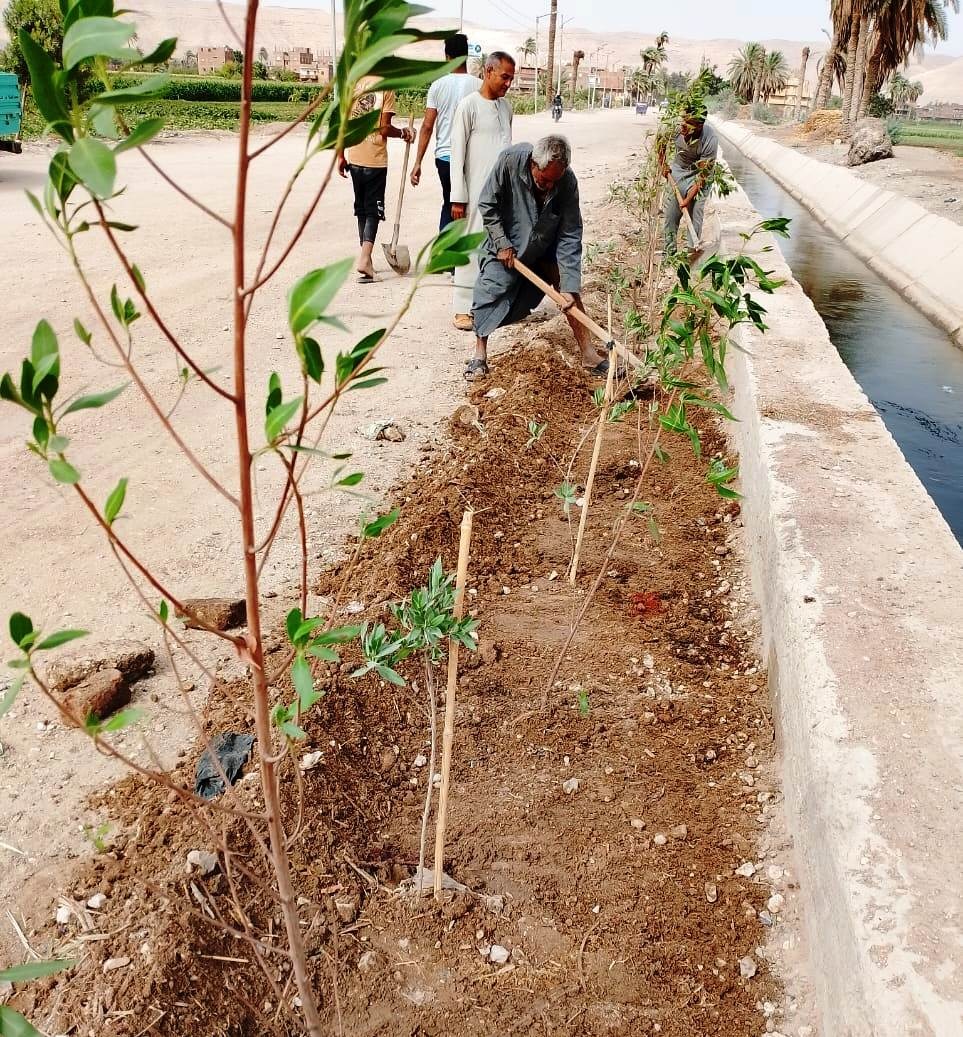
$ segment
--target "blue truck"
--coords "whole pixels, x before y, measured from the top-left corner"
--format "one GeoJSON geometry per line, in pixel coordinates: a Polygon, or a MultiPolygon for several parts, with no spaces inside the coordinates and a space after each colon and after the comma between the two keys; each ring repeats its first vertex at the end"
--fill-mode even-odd
{"type": "Polygon", "coordinates": [[[22,95],[17,75],[0,72],[0,151],[8,151],[19,155],[22,151],[21,136],[22,104],[22,95]]]}

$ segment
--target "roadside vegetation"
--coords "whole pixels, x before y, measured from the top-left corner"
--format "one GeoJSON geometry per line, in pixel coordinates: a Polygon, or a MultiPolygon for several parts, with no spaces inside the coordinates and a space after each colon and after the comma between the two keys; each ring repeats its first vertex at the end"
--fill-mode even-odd
{"type": "MultiPolygon", "coordinates": [[[[111,0],[60,0],[66,32],[52,56],[23,30],[18,36],[41,117],[60,141],[41,191],[27,194],[39,220],[62,248],[62,270],[77,278],[88,300],[84,313],[64,315],[48,297],[18,366],[0,379],[2,405],[18,413],[37,469],[65,501],[64,521],[92,522],[103,534],[105,552],[128,578],[132,603],[151,617],[190,722],[221,786],[220,799],[200,795],[189,770],[165,767],[145,736],[143,755],[130,754],[119,736],[141,728],[141,708],[87,709],[53,691],[44,667],[48,654],[88,635],[58,616],[8,615],[10,684],[0,701],[1,716],[29,683],[87,747],[124,765],[135,788],[158,794],[177,808],[176,839],[186,831],[209,847],[184,891],[168,890],[181,915],[199,922],[217,961],[246,965],[241,1000],[216,981],[199,1005],[218,1025],[181,1032],[215,1032],[232,1012],[254,1022],[275,1013],[275,1029],[322,1037],[340,1015],[337,967],[343,913],[321,927],[317,904],[333,855],[308,840],[336,832],[337,816],[313,813],[308,775],[324,753],[303,752],[328,701],[402,688],[412,716],[425,704],[432,750],[419,832],[418,897],[426,885],[427,826],[432,806],[442,668],[448,666],[445,737],[450,750],[459,647],[474,652],[479,620],[464,614],[465,586],[461,551],[457,579],[433,558],[384,609],[358,612],[344,596],[352,581],[365,576],[364,554],[399,521],[403,506],[383,514],[364,513],[322,615],[308,613],[317,545],[308,541],[305,471],[320,468],[326,492],[355,494],[364,477],[347,454],[326,452],[325,429],[348,393],[374,391],[390,380],[377,355],[411,307],[424,278],[464,265],[482,240],[457,221],[422,249],[402,308],[359,338],[339,318],[337,298],[354,262],[334,254],[289,285],[286,297],[287,339],[300,373],[293,387],[272,374],[255,409],[248,379],[248,318],[259,292],[280,275],[333,176],[337,152],[371,134],[379,113],[352,114],[364,77],[374,75],[380,89],[417,92],[451,66],[397,56],[408,37],[434,41],[445,34],[410,27],[417,10],[401,0],[345,0],[346,39],[329,104],[319,92],[296,117],[308,127],[304,157],[292,170],[265,240],[253,241],[247,222],[249,172],[289,130],[253,141],[247,116],[238,127],[236,189],[231,213],[216,212],[168,177],[149,146],[165,126],[148,105],[231,105],[233,101],[165,101],[169,80],[164,74],[132,82],[113,74],[166,63],[177,46],[172,38],[144,56],[131,47],[134,28],[120,19],[111,0]],[[128,479],[123,450],[105,471],[90,470],[80,459],[90,411],[108,409],[122,392],[138,392],[172,452],[208,483],[235,524],[236,581],[245,587],[245,631],[234,634],[217,625],[144,561],[126,518],[153,490],[128,479]],[[116,221],[111,204],[123,191],[132,150],[137,150],[223,240],[234,260],[224,292],[232,301],[232,334],[220,367],[202,369],[152,291],[152,270],[139,265],[137,227],[116,221]],[[187,443],[182,413],[162,407],[145,373],[145,325],[169,347],[185,390],[224,412],[222,453],[236,462],[230,475],[214,471],[187,443]],[[234,782],[213,745],[204,710],[226,700],[244,709],[255,784],[234,782]],[[262,573],[280,538],[290,538],[300,558],[299,578],[281,631],[265,629],[262,573]],[[182,620],[237,655],[245,676],[228,688],[204,651],[184,641],[182,620]],[[296,230],[281,231],[295,185],[311,164],[326,171],[296,230]],[[104,384],[79,388],[71,358],[86,349],[104,366],[104,384]],[[257,461],[275,464],[283,482],[273,501],[254,485],[257,461]],[[204,696],[180,676],[188,660],[208,678],[204,696]],[[334,1000],[320,998],[334,962],[334,1000]],[[115,269],[110,289],[99,282],[105,263],[115,269]],[[66,316],[73,335],[57,338],[66,316]]],[[[624,285],[612,271],[608,291],[635,362],[614,400],[615,363],[602,396],[572,395],[589,411],[598,443],[608,425],[632,420],[624,466],[633,479],[611,521],[597,523],[582,588],[578,588],[579,547],[571,558],[571,633],[541,688],[543,714],[561,713],[557,682],[578,634],[594,622],[590,612],[620,545],[642,533],[657,544],[672,518],[671,496],[649,477],[672,461],[667,446],[681,445],[715,506],[738,504],[737,471],[706,422],[730,416],[719,396],[729,390],[723,365],[735,326],[748,323],[765,332],[765,310],[758,300],[781,285],[750,255],[708,256],[695,265],[684,252],[658,264],[661,147],[654,147],[623,197],[640,230],[632,246],[642,285],[624,285]]],[[[102,947],[60,926],[49,942],[60,953],[0,977],[19,984],[69,969],[63,983],[81,1014],[89,1009],[88,990],[131,956],[101,962],[102,947]]],[[[681,112],[705,94],[707,76],[668,104],[657,142],[672,149],[681,112]]],[[[242,96],[253,97],[257,3],[250,0],[245,27],[242,96]]],[[[580,503],[572,474],[554,490],[565,516],[591,505],[589,488],[580,503]]],[[[2,1032],[34,1034],[18,1003],[0,1006],[2,1032]]],[[[169,977],[172,1019],[195,978],[169,977]]],[[[533,449],[555,430],[531,419],[526,431],[533,449]]],[[[155,946],[190,957],[195,945],[169,948],[170,940],[155,931],[155,946]]],[[[444,839],[435,853],[434,890],[441,891],[444,839]]],[[[757,230],[786,231],[786,221],[775,219],[743,235],[748,242],[757,230]]],[[[146,915],[119,930],[139,939],[146,915]]],[[[505,963],[508,950],[489,945],[488,961],[505,963]]],[[[554,466],[540,482],[549,499],[556,483],[554,466]]],[[[727,933],[744,912],[734,894],[727,933]]],[[[757,998],[742,985],[734,995],[751,1007],[757,998]]],[[[593,708],[587,694],[578,697],[580,718],[593,708]]],[[[726,173],[717,166],[714,185],[727,191],[726,173]]],[[[146,1032],[159,1020],[138,1019],[134,1031],[146,1032]]],[[[576,448],[562,470],[574,473],[579,460],[576,448]]],[[[162,516],[147,535],[165,536],[162,516]]],[[[408,511],[431,506],[429,494],[408,511]]],[[[587,935],[576,958],[582,970],[587,935]]]]}
{"type": "Polygon", "coordinates": [[[963,157],[963,126],[941,122],[924,120],[904,120],[893,120],[889,124],[891,136],[895,144],[939,149],[963,157]]]}

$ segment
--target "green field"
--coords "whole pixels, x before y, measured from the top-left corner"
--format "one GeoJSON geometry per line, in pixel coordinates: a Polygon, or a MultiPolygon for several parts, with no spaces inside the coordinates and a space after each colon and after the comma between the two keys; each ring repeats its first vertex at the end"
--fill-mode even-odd
{"type": "MultiPolygon", "coordinates": [[[[164,100],[125,106],[124,116],[132,124],[144,118],[162,116],[165,120],[166,129],[178,131],[211,129],[236,131],[238,127],[240,104],[232,102],[169,101],[164,100]]],[[[253,102],[252,107],[252,122],[256,123],[293,121],[305,107],[304,103],[284,102],[253,102]]],[[[23,126],[23,134],[26,139],[40,137],[44,125],[33,106],[28,103],[23,126]]]]}
{"type": "Polygon", "coordinates": [[[909,146],[937,148],[963,157],[963,126],[930,121],[901,121],[898,125],[896,144],[909,146]]]}
{"type": "MultiPolygon", "coordinates": [[[[167,130],[182,131],[211,129],[237,131],[240,106],[236,100],[206,100],[205,95],[222,96],[240,92],[240,84],[236,81],[180,77],[171,82],[170,92],[178,96],[124,106],[124,117],[131,124],[148,117],[164,117],[167,130]],[[202,99],[188,98],[191,93],[200,94],[202,99]]],[[[317,87],[286,83],[260,82],[255,84],[256,92],[294,96],[297,100],[255,100],[252,104],[252,122],[260,123],[293,121],[301,113],[317,87]]],[[[409,115],[419,118],[424,115],[426,90],[399,92],[396,124],[409,115]]],[[[28,93],[23,122],[23,136],[27,139],[34,139],[42,135],[43,123],[28,93]]],[[[532,97],[515,93],[508,95],[517,114],[532,112],[534,103],[532,97]]],[[[587,94],[581,90],[574,108],[581,109],[587,108],[587,94]]],[[[539,110],[545,110],[545,100],[539,99],[539,110]]]]}

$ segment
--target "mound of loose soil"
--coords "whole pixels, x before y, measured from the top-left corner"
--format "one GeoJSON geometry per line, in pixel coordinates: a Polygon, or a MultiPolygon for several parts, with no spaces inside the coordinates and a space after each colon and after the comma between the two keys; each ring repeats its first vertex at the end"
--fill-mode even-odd
{"type": "Polygon", "coordinates": [[[800,131],[812,140],[819,141],[832,141],[838,139],[842,134],[842,113],[838,110],[822,109],[813,113],[800,127],[800,131]]]}
{"type": "MultiPolygon", "coordinates": [[[[607,429],[577,589],[565,581],[574,534],[554,493],[577,449],[572,482],[585,478],[595,411],[586,377],[556,346],[557,325],[547,325],[534,341],[494,363],[491,382],[471,391],[471,409],[452,418],[449,442],[397,489],[401,521],[366,547],[340,601],[361,602],[367,619],[421,582],[437,555],[453,570],[462,509],[476,508],[468,600],[482,624],[479,652],[464,658],[459,685],[446,871],[471,890],[414,904],[395,890],[415,866],[427,769],[413,762],[429,748],[423,690],[347,679],[348,664],[318,670],[327,697],[305,724],[309,737],[300,752],[321,751],[321,764],[304,774],[303,803],[291,778],[285,782],[287,828],[303,821],[291,853],[315,982],[330,1032],[365,1037],[518,1034],[744,1037],[763,1028],[756,1004],[775,993],[762,958],[755,978],[743,978],[739,964],[764,938],[757,914],[768,892],[733,872],[754,853],[760,786],[750,774],[769,757],[772,736],[764,683],[746,633],[730,612],[725,577],[739,509],[721,506],[686,443],[666,443],[672,460],[648,475],[644,499],[654,501],[663,539],[656,546],[640,519],[605,562],[612,530],[639,476],[637,414],[607,429]],[[571,646],[564,650],[573,616],[601,565],[606,578],[571,646]],[[541,710],[545,685],[563,649],[559,683],[541,710]],[[529,447],[529,420],[549,424],[541,440],[529,447]],[[501,966],[483,956],[492,944],[511,953],[501,966]]],[[[233,893],[224,875],[187,876],[184,862],[189,849],[215,849],[224,823],[216,814],[208,831],[176,796],[132,778],[104,798],[122,833],[109,853],[83,866],[72,882],[78,897],[100,889],[109,899],[99,915],[81,911],[67,929],[81,962],[68,978],[35,987],[23,1007],[48,1030],[110,1037],[301,1034],[285,959],[275,951],[281,920],[257,847],[242,821],[226,822],[239,864],[233,893]],[[262,958],[229,931],[243,927],[240,905],[261,934],[262,958]]],[[[209,732],[252,729],[243,686],[212,695],[204,718],[209,732]]],[[[253,808],[259,803],[255,770],[224,801],[253,808]]],[[[320,589],[335,598],[346,580],[343,566],[321,574],[320,589]]],[[[716,429],[704,421],[707,452],[725,449],[716,429]]],[[[189,785],[197,754],[177,774],[189,785]]]]}

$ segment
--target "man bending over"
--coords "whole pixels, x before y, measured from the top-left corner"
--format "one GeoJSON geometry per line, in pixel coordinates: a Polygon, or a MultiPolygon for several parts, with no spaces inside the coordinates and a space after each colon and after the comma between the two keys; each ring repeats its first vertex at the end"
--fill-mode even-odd
{"type": "Polygon", "coordinates": [[[566,316],[580,349],[583,364],[598,374],[606,374],[608,361],[595,350],[590,334],[568,311],[575,307],[581,310],[582,225],[577,178],[570,167],[572,150],[564,137],[551,135],[533,145],[520,143],[500,152],[478,202],[487,237],[480,249],[480,271],[473,295],[473,314],[476,339],[474,354],[466,363],[465,377],[472,382],[488,375],[487,352],[488,336],[497,329],[522,320],[540,304],[544,294],[514,269],[516,256],[557,289],[567,301],[566,316]]]}

